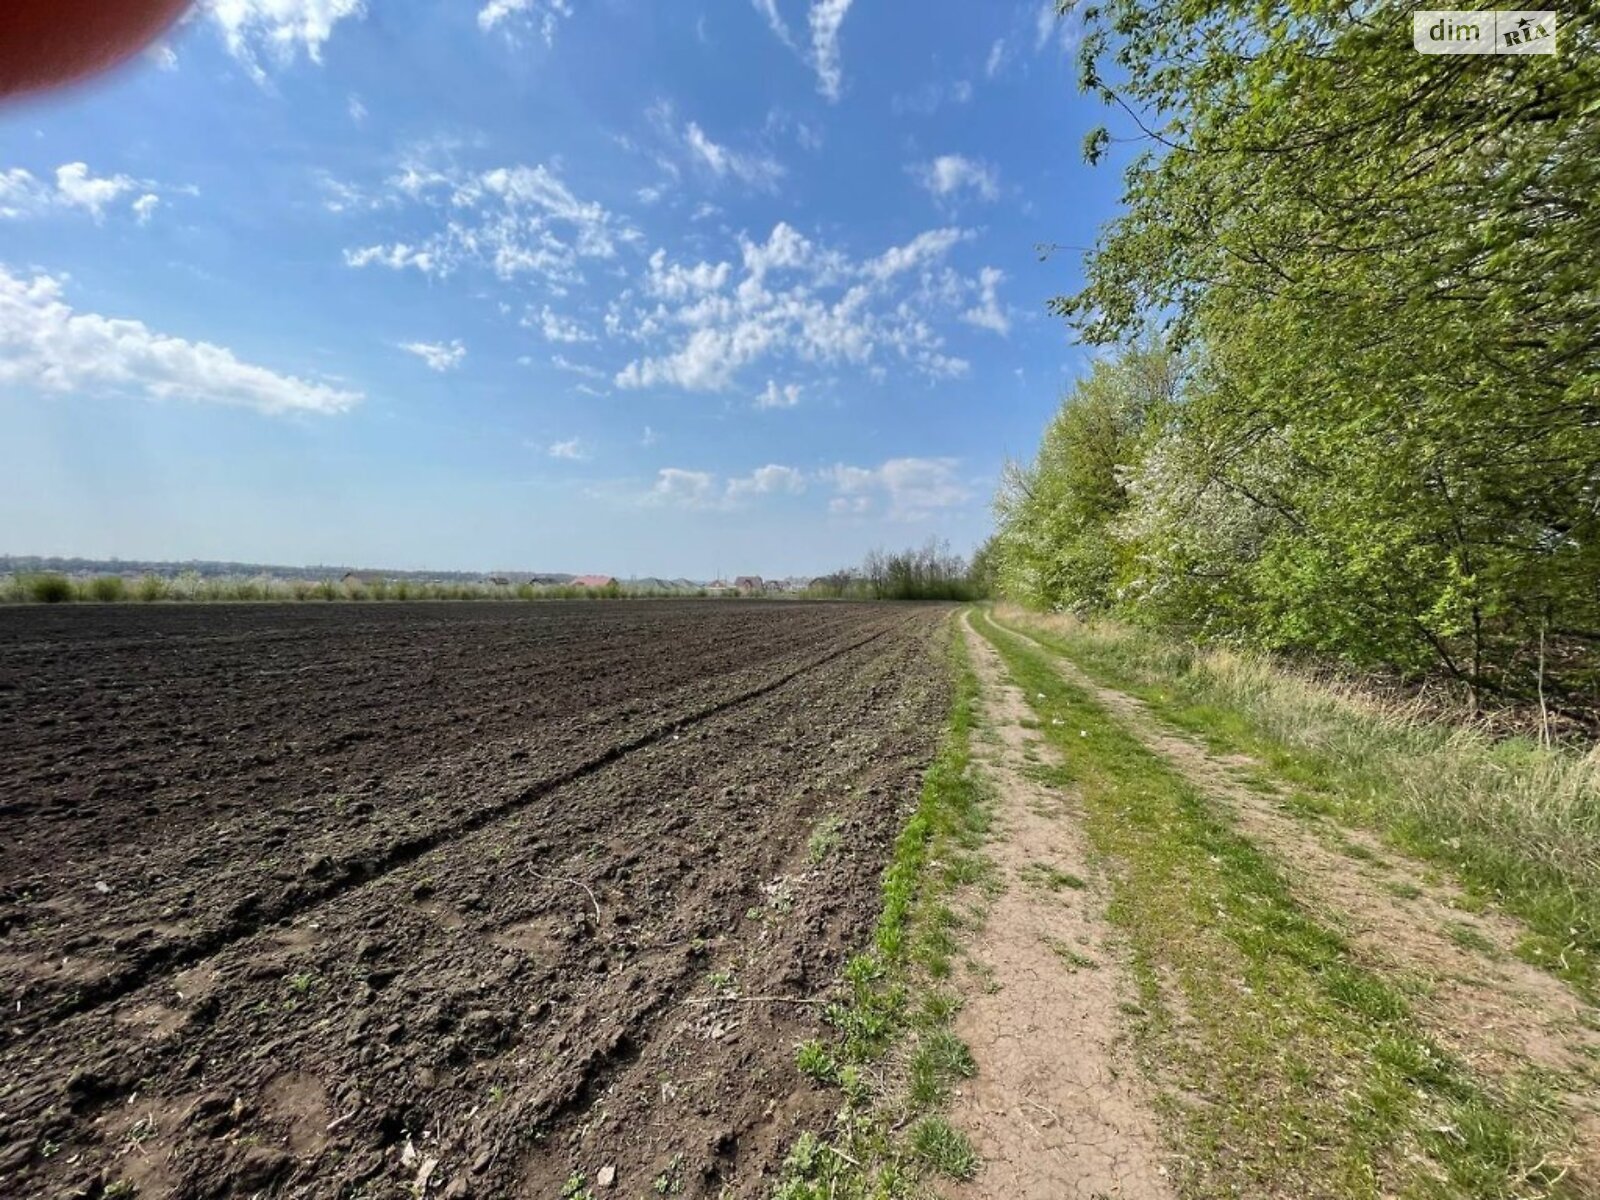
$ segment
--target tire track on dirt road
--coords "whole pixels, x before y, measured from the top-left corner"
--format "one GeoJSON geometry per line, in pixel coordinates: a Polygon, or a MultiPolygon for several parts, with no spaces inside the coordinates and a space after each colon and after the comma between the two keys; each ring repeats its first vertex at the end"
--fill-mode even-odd
{"type": "Polygon", "coordinates": [[[1365,830],[1289,812],[1279,784],[1245,783],[1240,770],[1265,770],[1262,763],[1243,755],[1222,756],[1159,719],[1140,698],[1100,684],[1062,652],[1010,621],[999,626],[1044,653],[1062,677],[1094,698],[1148,748],[1227,813],[1240,832],[1267,852],[1299,891],[1306,906],[1332,920],[1357,952],[1357,959],[1382,976],[1413,981],[1413,1018],[1442,1046],[1495,1088],[1516,1090],[1535,1073],[1575,1126],[1572,1155],[1584,1181],[1600,1177],[1600,1013],[1562,980],[1516,956],[1527,929],[1509,915],[1472,911],[1463,892],[1365,830]]]}
{"type": "Polygon", "coordinates": [[[979,735],[974,754],[996,789],[996,824],[984,849],[1007,885],[989,910],[970,952],[987,967],[992,986],[968,998],[954,1028],[972,1049],[979,1073],[963,1090],[950,1116],[969,1133],[985,1165],[976,1180],[953,1191],[960,1200],[1084,1200],[1115,1196],[1138,1200],[1171,1200],[1175,1193],[1166,1163],[1170,1157],[1132,1052],[1123,1009],[1138,998],[1119,938],[1106,917],[1107,885],[1094,863],[1075,796],[1033,778],[1029,758],[1057,759],[1053,749],[1029,727],[1032,712],[994,649],[965,618],[959,627],[981,687],[983,723],[992,740],[979,735]]]}

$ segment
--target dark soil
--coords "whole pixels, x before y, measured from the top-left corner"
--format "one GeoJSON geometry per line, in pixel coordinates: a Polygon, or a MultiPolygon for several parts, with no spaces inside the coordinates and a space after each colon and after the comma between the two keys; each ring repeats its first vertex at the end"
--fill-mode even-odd
{"type": "Polygon", "coordinates": [[[913,802],[947,707],[941,609],[674,601],[660,604],[109,607],[0,613],[0,1196],[560,1196],[575,1175],[598,1197],[763,1195],[795,1130],[827,1122],[828,1098],[810,1091],[793,1066],[794,1045],[819,1030],[822,998],[848,950],[868,938],[889,840],[913,802]],[[837,821],[838,843],[816,863],[807,839],[825,816],[837,821]]]}

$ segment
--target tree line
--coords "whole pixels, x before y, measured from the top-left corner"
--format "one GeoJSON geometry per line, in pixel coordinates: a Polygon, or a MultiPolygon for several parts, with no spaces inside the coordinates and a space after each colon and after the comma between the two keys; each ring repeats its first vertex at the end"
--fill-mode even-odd
{"type": "MultiPolygon", "coordinates": [[[[1564,15],[1557,56],[1425,56],[1412,49],[1410,8],[1314,0],[1274,4],[1111,0],[1082,10],[1081,84],[1115,108],[1146,144],[1124,169],[1124,206],[1085,258],[1083,288],[1051,302],[1085,342],[1106,348],[1048,426],[1034,462],[1010,467],[1000,485],[992,560],[1000,589],[1028,603],[1107,613],[1188,633],[1455,679],[1470,696],[1592,711],[1600,706],[1600,42],[1593,13],[1564,15]]],[[[1097,128],[1084,143],[1091,162],[1112,152],[1111,133],[1097,128]]]]}

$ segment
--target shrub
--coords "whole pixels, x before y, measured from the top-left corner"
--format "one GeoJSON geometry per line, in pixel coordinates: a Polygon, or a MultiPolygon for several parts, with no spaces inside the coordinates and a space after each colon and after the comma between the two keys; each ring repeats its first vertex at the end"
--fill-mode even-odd
{"type": "Polygon", "coordinates": [[[93,599],[100,602],[118,602],[127,599],[127,588],[125,580],[120,576],[98,576],[91,581],[89,587],[90,594],[93,599]]]}
{"type": "Polygon", "coordinates": [[[75,598],[73,586],[70,580],[62,575],[50,573],[33,576],[28,585],[28,595],[36,603],[57,603],[70,602],[75,598]]]}

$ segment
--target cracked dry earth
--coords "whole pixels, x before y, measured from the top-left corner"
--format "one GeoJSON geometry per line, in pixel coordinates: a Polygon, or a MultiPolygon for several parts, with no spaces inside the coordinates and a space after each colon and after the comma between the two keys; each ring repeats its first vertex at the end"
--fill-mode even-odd
{"type": "MultiPolygon", "coordinates": [[[[1462,892],[1424,865],[1402,855],[1370,833],[1323,818],[1307,818],[1288,811],[1282,789],[1264,779],[1259,762],[1245,755],[1220,755],[1160,722],[1137,697],[1097,684],[1077,666],[1037,640],[1028,638],[1069,682],[1086,691],[1146,745],[1230,813],[1239,831],[1272,856],[1309,907],[1337,925],[1365,964],[1385,977],[1406,981],[1418,1023],[1440,1044],[1481,1077],[1509,1085],[1531,1065],[1558,1082],[1558,1099],[1576,1128],[1569,1178],[1594,1188],[1600,1173],[1600,1012],[1561,980],[1517,957],[1516,948],[1526,932],[1516,920],[1494,911],[1472,912],[1462,892]]],[[[1007,615],[1007,628],[1026,638],[1013,613],[1007,615]]]]}
{"type": "Polygon", "coordinates": [[[1096,877],[1070,794],[1044,786],[1029,776],[1029,761],[1049,751],[1028,727],[1029,709],[992,648],[964,621],[961,629],[981,685],[983,719],[973,753],[996,793],[994,823],[987,849],[1004,887],[987,912],[981,938],[968,948],[991,986],[973,990],[956,1022],[956,1031],[970,1046],[979,1070],[952,1106],[951,1120],[970,1136],[985,1165],[976,1180],[951,1192],[963,1200],[1087,1200],[1116,1197],[1163,1200],[1174,1195],[1165,1165],[1167,1154],[1123,1025],[1120,1006],[1135,996],[1113,931],[1103,915],[1107,892],[1096,877]]]}

